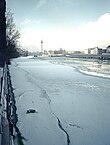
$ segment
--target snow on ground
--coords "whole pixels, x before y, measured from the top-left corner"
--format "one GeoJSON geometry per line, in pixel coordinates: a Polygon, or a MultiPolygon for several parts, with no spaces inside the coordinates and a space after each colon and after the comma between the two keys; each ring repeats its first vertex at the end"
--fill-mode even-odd
{"type": "Polygon", "coordinates": [[[13,60],[10,68],[14,90],[16,98],[17,111],[19,119],[18,125],[22,134],[27,140],[24,141],[25,145],[110,145],[110,117],[109,113],[110,109],[110,78],[96,77],[92,76],[81,73],[74,68],[73,69],[73,65],[69,65],[69,63],[66,63],[66,65],[62,65],[62,59],[53,60],[49,60],[25,58],[19,58],[13,60]],[[37,113],[26,114],[27,109],[36,109],[37,113]]]}

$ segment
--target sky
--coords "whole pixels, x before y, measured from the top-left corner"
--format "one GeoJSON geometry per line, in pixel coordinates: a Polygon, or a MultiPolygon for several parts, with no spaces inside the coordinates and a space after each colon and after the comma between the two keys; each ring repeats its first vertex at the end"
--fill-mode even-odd
{"type": "Polygon", "coordinates": [[[17,28],[20,32],[21,36],[19,41],[22,47],[30,51],[40,51],[41,49],[41,40],[43,40],[43,48],[46,50],[57,50],[61,48],[70,51],[68,50],[73,50],[77,51],[82,50],[93,47],[99,47],[104,48],[110,45],[110,0],[7,0],[7,8],[11,9],[11,12],[14,13],[14,21],[16,24],[17,28]]]}

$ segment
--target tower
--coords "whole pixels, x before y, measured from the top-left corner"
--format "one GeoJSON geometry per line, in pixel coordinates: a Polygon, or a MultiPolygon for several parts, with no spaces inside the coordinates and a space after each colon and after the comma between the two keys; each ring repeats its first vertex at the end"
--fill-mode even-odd
{"type": "Polygon", "coordinates": [[[43,40],[41,40],[41,53],[43,53],[43,40]]]}

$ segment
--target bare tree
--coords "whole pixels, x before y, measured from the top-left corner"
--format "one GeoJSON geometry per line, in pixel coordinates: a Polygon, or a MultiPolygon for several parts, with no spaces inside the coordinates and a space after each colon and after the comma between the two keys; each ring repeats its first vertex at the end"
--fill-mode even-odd
{"type": "Polygon", "coordinates": [[[16,26],[13,19],[13,15],[10,11],[10,9],[6,14],[6,50],[7,60],[11,59],[9,58],[17,57],[19,55],[18,50],[18,44],[17,46],[18,42],[19,37],[20,39],[20,34],[16,27],[16,26]]]}

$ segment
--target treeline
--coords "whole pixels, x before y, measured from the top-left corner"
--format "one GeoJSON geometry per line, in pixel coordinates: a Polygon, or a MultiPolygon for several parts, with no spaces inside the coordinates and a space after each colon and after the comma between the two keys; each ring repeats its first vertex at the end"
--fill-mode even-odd
{"type": "Polygon", "coordinates": [[[9,62],[11,58],[15,58],[20,56],[20,49],[19,44],[18,42],[20,41],[18,41],[20,37],[20,34],[16,27],[16,26],[13,19],[13,15],[9,9],[6,13],[6,61],[9,62]]]}

